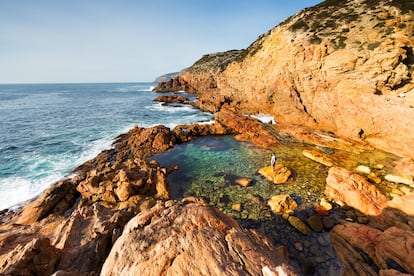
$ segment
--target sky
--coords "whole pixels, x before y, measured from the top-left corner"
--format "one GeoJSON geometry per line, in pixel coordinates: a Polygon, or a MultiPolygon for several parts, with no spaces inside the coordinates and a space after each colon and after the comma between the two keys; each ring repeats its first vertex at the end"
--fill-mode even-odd
{"type": "Polygon", "coordinates": [[[160,75],[181,70],[190,66],[204,54],[248,47],[257,37],[275,26],[284,19],[307,7],[317,4],[322,0],[297,0],[293,1],[271,0],[90,0],[0,0],[0,83],[59,83],[102,82],[150,82],[160,75]]]}

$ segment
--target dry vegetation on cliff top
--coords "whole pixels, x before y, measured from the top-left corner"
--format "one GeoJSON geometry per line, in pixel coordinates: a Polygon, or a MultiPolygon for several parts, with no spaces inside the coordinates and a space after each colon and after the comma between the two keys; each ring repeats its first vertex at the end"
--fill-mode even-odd
{"type": "MultiPolygon", "coordinates": [[[[414,36],[414,20],[412,13],[414,10],[414,1],[408,0],[385,0],[381,1],[373,0],[362,0],[358,1],[340,0],[327,0],[313,7],[305,9],[281,22],[279,26],[288,25],[291,32],[307,32],[309,43],[318,44],[325,42],[333,44],[336,49],[342,49],[351,43],[362,50],[367,49],[371,51],[378,47],[382,41],[376,41],[367,43],[364,38],[354,33],[358,32],[365,32],[360,23],[370,22],[366,26],[367,29],[371,28],[382,34],[381,38],[383,39],[397,31],[405,30],[408,35],[414,36]],[[358,27],[358,30],[352,30],[358,27]]],[[[223,72],[231,62],[242,62],[248,56],[253,56],[260,50],[265,39],[271,32],[271,30],[262,35],[247,48],[240,50],[233,50],[211,54],[207,54],[186,70],[192,73],[208,72],[223,72]]],[[[413,70],[414,57],[412,49],[407,49],[408,54],[407,61],[407,65],[412,73],[413,70]]]]}

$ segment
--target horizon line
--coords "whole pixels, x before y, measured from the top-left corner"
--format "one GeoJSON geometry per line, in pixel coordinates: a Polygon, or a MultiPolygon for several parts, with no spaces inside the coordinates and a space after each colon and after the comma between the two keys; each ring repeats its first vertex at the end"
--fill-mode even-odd
{"type": "Polygon", "coordinates": [[[0,82],[0,85],[24,85],[43,84],[110,84],[110,83],[114,84],[118,84],[137,83],[157,83],[154,81],[95,81],[87,81],[85,82],[12,82],[8,83],[4,82],[5,83],[0,82]]]}

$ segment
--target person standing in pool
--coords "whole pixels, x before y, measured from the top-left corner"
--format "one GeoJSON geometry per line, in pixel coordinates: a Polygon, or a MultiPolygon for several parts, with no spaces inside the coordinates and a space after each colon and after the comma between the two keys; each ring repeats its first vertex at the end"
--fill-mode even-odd
{"type": "Polygon", "coordinates": [[[274,166],[276,162],[277,158],[275,154],[276,153],[272,153],[271,162],[272,171],[274,171],[274,166]]]}

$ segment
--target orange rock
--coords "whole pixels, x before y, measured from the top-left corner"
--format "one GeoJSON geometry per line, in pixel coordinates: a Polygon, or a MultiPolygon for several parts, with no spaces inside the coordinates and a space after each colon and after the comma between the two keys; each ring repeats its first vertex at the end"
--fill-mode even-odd
{"type": "Polygon", "coordinates": [[[402,196],[396,196],[390,201],[388,201],[388,206],[402,211],[408,215],[414,216],[414,191],[402,196]]]}
{"type": "Polygon", "coordinates": [[[200,275],[206,274],[223,275],[261,275],[263,267],[267,266],[284,275],[297,275],[286,263],[284,255],[280,256],[277,249],[263,236],[257,232],[242,230],[233,219],[221,213],[214,207],[188,199],[178,202],[168,201],[157,205],[131,219],[125,227],[122,234],[116,241],[102,268],[101,275],[200,275]]]}
{"type": "Polygon", "coordinates": [[[330,199],[340,203],[344,203],[358,210],[367,215],[379,215],[383,209],[387,206],[387,198],[373,185],[367,181],[364,177],[340,167],[332,167],[329,171],[326,181],[325,195],[330,199]]]}
{"type": "Polygon", "coordinates": [[[371,266],[365,262],[366,258],[361,255],[360,250],[369,257],[380,269],[387,269],[389,263],[393,262],[409,273],[414,273],[414,263],[411,261],[414,254],[414,232],[401,229],[395,227],[391,227],[383,231],[371,227],[366,225],[347,222],[341,224],[333,228],[330,233],[330,239],[340,260],[343,267],[343,271],[350,275],[364,275],[368,272],[374,272],[371,266]],[[357,247],[360,251],[355,250],[357,247]]]}
{"type": "Polygon", "coordinates": [[[308,158],[329,167],[333,166],[333,162],[331,158],[326,154],[316,150],[303,150],[303,155],[308,158]]]}
{"type": "Polygon", "coordinates": [[[270,166],[262,168],[258,171],[259,173],[260,174],[275,184],[281,184],[286,183],[291,175],[291,171],[286,167],[282,164],[276,164],[272,170],[272,167],[270,166]]]}
{"type": "Polygon", "coordinates": [[[235,183],[241,186],[245,187],[250,186],[253,181],[253,179],[244,177],[240,177],[235,179],[235,183]]]}
{"type": "Polygon", "coordinates": [[[285,194],[281,195],[277,195],[273,196],[269,199],[268,204],[270,207],[273,213],[277,214],[288,213],[293,213],[293,211],[297,208],[297,204],[289,195],[285,194]]]}

